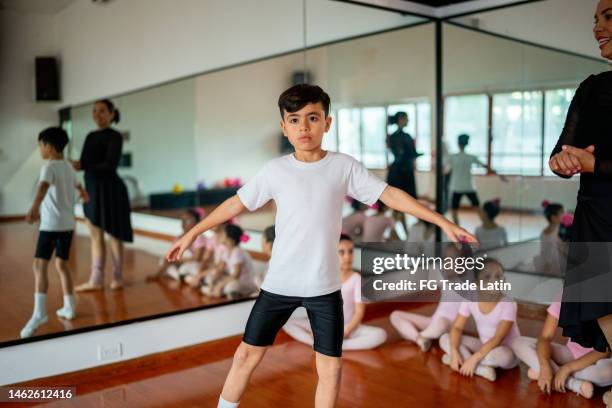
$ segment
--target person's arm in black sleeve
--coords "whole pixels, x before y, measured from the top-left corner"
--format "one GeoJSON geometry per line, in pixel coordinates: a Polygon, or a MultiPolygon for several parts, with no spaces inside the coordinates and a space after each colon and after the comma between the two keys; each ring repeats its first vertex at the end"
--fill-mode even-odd
{"type": "MultiPolygon", "coordinates": [[[[577,131],[578,124],[581,118],[580,108],[583,106],[584,88],[588,79],[582,83],[577,90],[573,98],[569,108],[564,127],[556,145],[551,154],[550,159],[562,151],[562,146],[564,145],[575,146],[578,138],[577,131]]],[[[574,175],[572,174],[559,173],[551,168],[551,169],[557,176],[568,179],[574,175]]]]}
{"type": "Polygon", "coordinates": [[[597,177],[608,178],[612,178],[612,160],[601,160],[595,157],[594,174],[597,177]]]}
{"type": "Polygon", "coordinates": [[[92,164],[82,164],[83,168],[88,171],[112,171],[117,169],[121,157],[122,147],[122,136],[118,134],[114,134],[109,136],[107,141],[105,158],[103,162],[92,164]]]}

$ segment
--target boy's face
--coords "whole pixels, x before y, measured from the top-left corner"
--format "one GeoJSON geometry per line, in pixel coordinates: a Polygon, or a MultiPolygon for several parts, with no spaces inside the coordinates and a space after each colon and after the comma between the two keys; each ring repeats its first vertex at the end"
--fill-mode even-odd
{"type": "Polygon", "coordinates": [[[343,240],[339,242],[338,251],[339,258],[341,269],[345,270],[352,268],[353,261],[354,243],[348,240],[343,240]]]}
{"type": "Polygon", "coordinates": [[[39,148],[39,150],[42,158],[46,160],[50,157],[53,151],[53,147],[49,144],[47,144],[41,141],[38,142],[39,148]]]}
{"type": "Polygon", "coordinates": [[[281,123],[281,128],[284,134],[296,150],[305,151],[311,151],[319,149],[321,145],[323,136],[330,128],[332,120],[330,116],[325,117],[325,112],[322,104],[319,102],[315,104],[308,104],[298,111],[291,113],[285,111],[281,123]]]}

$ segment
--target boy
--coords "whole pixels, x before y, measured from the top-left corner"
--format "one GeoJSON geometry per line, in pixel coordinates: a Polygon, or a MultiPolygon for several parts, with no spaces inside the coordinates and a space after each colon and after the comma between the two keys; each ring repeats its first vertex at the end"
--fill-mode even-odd
{"type": "Polygon", "coordinates": [[[460,237],[475,242],[475,238],[440,215],[424,207],[406,193],[390,186],[374,176],[359,162],[348,155],[321,150],[322,137],[331,127],[329,96],[318,86],[301,84],[290,88],[281,94],[278,103],[281,116],[281,129],[295,149],[295,153],[271,160],[246,184],[235,195],[224,202],[186,235],[174,244],[167,255],[169,262],[180,258],[195,237],[214,226],[247,210],[254,211],[273,198],[277,208],[275,229],[276,235],[268,272],[247,323],[243,340],[236,352],[219,401],[219,407],[237,407],[253,371],[260,362],[278,332],[296,308],[301,306],[306,307],[314,336],[317,372],[319,377],[315,399],[315,407],[332,407],[336,403],[340,382],[342,342],[344,335],[344,323],[337,247],[341,229],[342,207],[347,194],[370,206],[379,199],[389,207],[424,219],[438,225],[456,242],[460,237]]]}
{"type": "Polygon", "coordinates": [[[56,311],[57,316],[69,320],[74,319],[76,311],[71,276],[67,262],[69,255],[75,221],[73,212],[74,202],[74,188],[78,190],[83,201],[88,201],[87,193],[76,180],[76,175],[70,163],[64,159],[63,151],[68,142],[68,136],[63,129],[56,127],[51,127],[44,130],[39,134],[38,141],[41,156],[46,161],[41,170],[39,182],[35,198],[31,207],[26,216],[26,221],[31,224],[40,219],[39,234],[33,266],[35,280],[34,309],[32,316],[20,333],[22,338],[30,337],[39,326],[47,322],[48,318],[45,307],[48,285],[47,272],[49,261],[54,251],[56,256],[55,266],[60,276],[64,297],[64,306],[56,311]]]}
{"type": "MultiPolygon", "coordinates": [[[[451,209],[453,222],[458,223],[458,210],[461,199],[464,194],[468,197],[473,207],[478,208],[480,207],[478,196],[473,184],[473,180],[471,172],[472,165],[478,165],[487,169],[488,173],[497,174],[493,169],[473,155],[465,153],[465,149],[469,142],[469,135],[465,134],[458,135],[458,142],[459,152],[451,155],[448,160],[451,174],[450,179],[451,205],[451,209]]],[[[504,176],[500,176],[500,179],[505,182],[507,181],[504,176]]]]}

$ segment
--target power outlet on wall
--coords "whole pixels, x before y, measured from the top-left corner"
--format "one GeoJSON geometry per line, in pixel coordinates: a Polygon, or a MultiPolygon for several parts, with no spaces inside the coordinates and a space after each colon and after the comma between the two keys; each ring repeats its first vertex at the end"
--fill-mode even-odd
{"type": "Polygon", "coordinates": [[[116,344],[102,346],[98,346],[98,357],[99,361],[103,361],[117,359],[122,356],[122,347],[121,343],[114,343],[116,344]]]}

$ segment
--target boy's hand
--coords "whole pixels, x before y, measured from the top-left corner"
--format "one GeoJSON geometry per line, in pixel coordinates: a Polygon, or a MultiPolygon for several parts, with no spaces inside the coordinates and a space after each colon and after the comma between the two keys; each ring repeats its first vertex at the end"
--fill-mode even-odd
{"type": "Polygon", "coordinates": [[[80,161],[76,160],[71,162],[74,169],[77,170],[77,171],[82,169],[82,166],[80,161]]]}
{"type": "Polygon", "coordinates": [[[449,222],[442,225],[440,227],[444,232],[453,242],[460,243],[471,243],[478,244],[478,240],[471,234],[464,229],[457,225],[449,221],[449,222]]]}
{"type": "Polygon", "coordinates": [[[196,238],[189,233],[186,233],[179,239],[174,243],[166,255],[166,260],[169,262],[176,262],[180,260],[184,252],[191,246],[195,239],[196,238]]]}
{"type": "Polygon", "coordinates": [[[30,224],[32,224],[40,219],[40,215],[39,210],[37,207],[33,207],[27,212],[26,217],[26,221],[30,224]]]}

